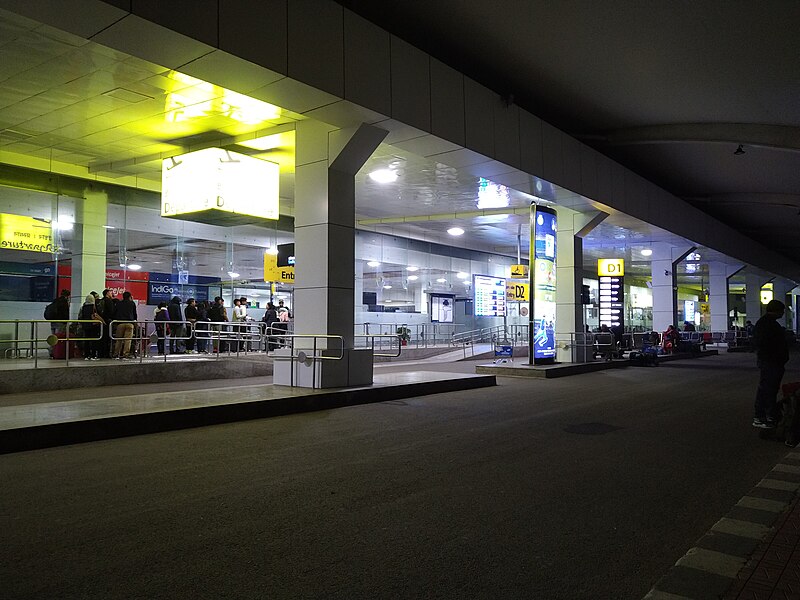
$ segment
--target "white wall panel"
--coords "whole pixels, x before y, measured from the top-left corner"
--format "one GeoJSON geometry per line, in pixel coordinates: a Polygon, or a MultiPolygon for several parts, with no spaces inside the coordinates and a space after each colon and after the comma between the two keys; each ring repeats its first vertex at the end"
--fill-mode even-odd
{"type": "Polygon", "coordinates": [[[596,153],[595,157],[596,173],[596,180],[597,190],[596,199],[601,202],[610,205],[614,197],[613,184],[613,172],[612,161],[600,153],[596,153]]]}
{"type": "Polygon", "coordinates": [[[499,101],[499,97],[492,91],[465,76],[464,81],[465,107],[465,123],[466,147],[489,157],[493,157],[495,153],[494,122],[494,104],[499,101]]]}
{"type": "Polygon", "coordinates": [[[181,72],[205,81],[211,81],[220,86],[244,94],[280,79],[284,76],[221,50],[216,50],[197,59],[183,66],[181,72]]]}
{"type": "Polygon", "coordinates": [[[625,183],[625,177],[626,169],[619,164],[609,159],[611,163],[612,185],[613,194],[608,204],[618,210],[627,213],[628,199],[625,183]]]}
{"type": "Polygon", "coordinates": [[[346,99],[367,108],[388,116],[391,112],[390,45],[390,35],[365,19],[345,9],[344,14],[344,93],[346,99]]]}
{"type": "Polygon", "coordinates": [[[598,171],[597,162],[600,157],[599,153],[584,144],[580,144],[581,194],[591,198],[597,199],[598,195],[598,171]]]}
{"type": "Polygon", "coordinates": [[[562,186],[581,194],[581,144],[574,138],[565,134],[562,131],[562,148],[564,168],[564,176],[562,186]]]}
{"type": "Polygon", "coordinates": [[[519,139],[520,137],[520,168],[529,173],[534,175],[543,176],[543,159],[542,120],[528,112],[522,109],[519,116],[520,128],[519,139]]]}
{"type": "Polygon", "coordinates": [[[431,98],[431,133],[461,146],[465,146],[464,91],[464,75],[435,59],[431,58],[430,63],[431,98]]]}
{"type": "Polygon", "coordinates": [[[392,92],[391,117],[425,131],[430,131],[431,126],[430,93],[430,61],[428,55],[395,36],[391,36],[391,88],[392,92]]]}
{"type": "Polygon", "coordinates": [[[343,17],[343,8],[335,3],[310,0],[292,0],[288,6],[288,75],[303,82],[341,98],[344,94],[343,17]]]}
{"type": "Polygon", "coordinates": [[[543,121],[542,123],[543,153],[543,159],[541,177],[552,183],[561,185],[564,180],[564,170],[562,146],[563,133],[551,125],[543,121]]]}
{"type": "Polygon", "coordinates": [[[256,2],[249,0],[224,0],[219,3],[219,48],[284,75],[288,73],[288,37],[287,26],[288,0],[260,0],[256,2]]]}

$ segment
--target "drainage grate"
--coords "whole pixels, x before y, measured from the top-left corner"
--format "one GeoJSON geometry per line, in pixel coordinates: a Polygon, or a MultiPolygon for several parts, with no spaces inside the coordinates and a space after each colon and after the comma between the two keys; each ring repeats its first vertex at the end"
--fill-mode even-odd
{"type": "Polygon", "coordinates": [[[609,424],[593,422],[594,423],[585,423],[568,426],[564,428],[564,432],[586,435],[600,435],[622,429],[621,427],[614,426],[609,424]]]}

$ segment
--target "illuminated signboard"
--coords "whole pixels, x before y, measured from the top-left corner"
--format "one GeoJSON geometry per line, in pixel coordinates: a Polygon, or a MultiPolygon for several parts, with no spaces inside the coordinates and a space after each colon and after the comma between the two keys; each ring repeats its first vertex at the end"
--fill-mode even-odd
{"type": "Polygon", "coordinates": [[[533,291],[534,297],[532,318],[533,322],[533,356],[534,362],[546,363],[553,362],[555,357],[556,287],[556,265],[557,249],[556,245],[557,219],[555,211],[545,207],[537,207],[533,223],[535,243],[530,244],[533,253],[530,262],[534,266],[533,281],[533,291]]]}
{"type": "Polygon", "coordinates": [[[514,280],[507,280],[506,287],[506,298],[507,302],[529,302],[529,284],[514,280]]]}
{"type": "Polygon", "coordinates": [[[500,317],[505,316],[506,290],[506,282],[504,278],[500,278],[481,275],[475,275],[473,288],[474,292],[474,296],[475,316],[485,316],[500,317]]]}
{"type": "Polygon", "coordinates": [[[611,327],[624,327],[624,259],[598,259],[599,287],[599,324],[611,327]]]}
{"type": "Polygon", "coordinates": [[[431,307],[431,322],[452,323],[453,321],[454,301],[455,297],[451,295],[430,295],[431,307]]]}
{"type": "Polygon", "coordinates": [[[515,264],[511,266],[510,275],[512,279],[525,279],[529,277],[528,269],[528,265],[515,264]]]}
{"type": "Polygon", "coordinates": [[[52,224],[48,221],[31,217],[4,213],[0,213],[0,248],[4,249],[46,253],[53,253],[58,251],[53,239],[52,224]]]}
{"type": "Polygon", "coordinates": [[[220,225],[236,225],[256,222],[261,219],[279,219],[279,164],[216,148],[210,148],[164,160],[162,164],[162,198],[161,215],[220,225]]]}

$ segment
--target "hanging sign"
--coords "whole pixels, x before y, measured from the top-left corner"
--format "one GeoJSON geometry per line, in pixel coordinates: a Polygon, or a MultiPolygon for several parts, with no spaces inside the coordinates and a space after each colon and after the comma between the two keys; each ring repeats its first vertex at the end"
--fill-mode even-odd
{"type": "Polygon", "coordinates": [[[506,280],[506,302],[529,302],[529,285],[530,284],[512,280],[506,280]]]}
{"type": "Polygon", "coordinates": [[[46,253],[53,253],[58,251],[53,239],[52,226],[49,221],[32,217],[5,213],[0,213],[0,248],[4,249],[46,253]]]}
{"type": "Polygon", "coordinates": [[[513,279],[527,279],[529,275],[528,269],[528,265],[515,264],[511,266],[510,277],[513,279]]]}
{"type": "Polygon", "coordinates": [[[598,259],[598,267],[597,272],[599,276],[624,276],[624,259],[598,259]]]}

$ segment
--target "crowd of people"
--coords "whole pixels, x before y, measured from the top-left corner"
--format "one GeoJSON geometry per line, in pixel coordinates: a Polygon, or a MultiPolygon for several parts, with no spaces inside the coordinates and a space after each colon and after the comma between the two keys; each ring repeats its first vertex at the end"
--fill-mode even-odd
{"type": "MultiPolygon", "coordinates": [[[[158,354],[209,354],[217,352],[266,350],[270,352],[283,345],[281,337],[287,335],[291,314],[281,299],[277,307],[270,301],[261,320],[257,321],[248,313],[249,305],[247,297],[236,298],[230,315],[222,297],[216,296],[212,302],[190,298],[184,302],[176,295],[168,302],[160,302],[153,312],[153,335],[158,354]]],[[[86,297],[76,316],[80,322],[74,331],[70,330],[70,337],[80,339],[80,350],[85,360],[98,360],[102,358],[125,360],[134,358],[138,351],[148,352],[150,344],[150,333],[145,322],[139,320],[136,303],[129,291],[124,291],[121,298],[116,298],[111,290],[104,289],[101,296],[93,291],[86,297]]],[[[70,290],[62,290],[61,294],[45,308],[44,318],[51,321],[51,332],[58,338],[65,338],[70,318],[70,290]]],[[[55,357],[54,345],[51,349],[51,356],[55,357]]]]}

